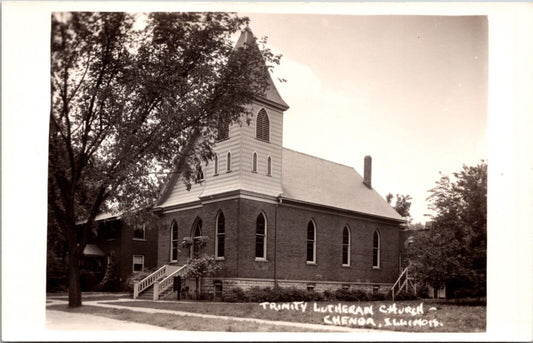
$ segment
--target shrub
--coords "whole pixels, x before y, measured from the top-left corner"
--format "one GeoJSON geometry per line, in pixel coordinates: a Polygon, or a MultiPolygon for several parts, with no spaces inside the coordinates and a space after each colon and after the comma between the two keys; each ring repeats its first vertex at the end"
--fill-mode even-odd
{"type": "Polygon", "coordinates": [[[139,281],[140,281],[152,273],[154,271],[140,271],[142,272],[137,272],[130,274],[126,280],[123,285],[123,289],[124,291],[133,292],[133,286],[134,282],[139,281]]]}
{"type": "Polygon", "coordinates": [[[369,300],[377,301],[381,301],[386,299],[387,295],[384,293],[376,292],[371,295],[371,299],[369,300]]]}
{"type": "Polygon", "coordinates": [[[246,301],[246,297],[245,293],[241,288],[237,287],[236,287],[226,292],[223,292],[222,299],[223,301],[228,302],[244,302],[246,301]]]}
{"type": "Polygon", "coordinates": [[[418,297],[413,294],[405,291],[402,291],[397,294],[395,294],[395,300],[416,300],[417,298],[418,297]]]}
{"type": "Polygon", "coordinates": [[[100,272],[95,272],[87,270],[82,269],[81,271],[80,269],[80,287],[81,291],[93,291],[98,288],[97,287],[98,283],[102,280],[103,274],[100,272]]]}

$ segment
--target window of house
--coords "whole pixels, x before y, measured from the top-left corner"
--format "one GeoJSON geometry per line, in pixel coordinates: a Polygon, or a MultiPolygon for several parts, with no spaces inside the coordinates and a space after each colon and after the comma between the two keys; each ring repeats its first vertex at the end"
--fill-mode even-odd
{"type": "Polygon", "coordinates": [[[271,176],[272,172],[272,160],[270,156],[268,156],[267,161],[267,175],[270,176],[271,176]]]}
{"type": "Polygon", "coordinates": [[[178,226],[176,222],[177,221],[173,221],[171,227],[171,256],[170,260],[173,262],[177,261],[178,255],[178,226]]]}
{"type": "Polygon", "coordinates": [[[344,227],[343,231],[342,246],[342,265],[345,266],[349,266],[350,264],[350,231],[348,227],[344,227]]]}
{"type": "Polygon", "coordinates": [[[316,230],[315,225],[313,221],[309,221],[307,228],[307,263],[311,264],[316,263],[316,230]]]}
{"type": "Polygon", "coordinates": [[[266,219],[264,214],[260,213],[257,218],[256,223],[256,253],[255,255],[256,259],[266,259],[266,239],[267,235],[266,228],[266,219]]]}
{"type": "Polygon", "coordinates": [[[254,152],[252,156],[252,172],[257,172],[257,153],[254,152]]]}
{"type": "Polygon", "coordinates": [[[229,138],[229,123],[222,121],[219,123],[217,135],[217,140],[224,140],[229,138]]]}
{"type": "Polygon", "coordinates": [[[269,142],[270,127],[269,126],[269,119],[265,109],[261,109],[258,114],[257,116],[256,127],[256,138],[264,141],[269,142]]]}
{"type": "Polygon", "coordinates": [[[139,225],[135,225],[133,232],[133,239],[136,240],[145,240],[145,225],[137,224],[139,225]]]}
{"type": "Polygon", "coordinates": [[[214,160],[214,175],[218,175],[218,155],[215,155],[214,160]]]}
{"type": "Polygon", "coordinates": [[[311,292],[315,290],[315,286],[317,285],[314,284],[307,284],[307,291],[311,292]]]}
{"type": "Polygon", "coordinates": [[[378,231],[376,231],[378,230],[374,231],[373,240],[373,268],[380,268],[380,235],[378,231]]]}
{"type": "Polygon", "coordinates": [[[220,212],[218,216],[217,215],[216,228],[216,235],[215,239],[216,239],[215,246],[216,252],[215,250],[215,255],[217,259],[224,259],[225,237],[225,218],[223,212],[220,212]]]}
{"type": "Polygon", "coordinates": [[[133,255],[133,272],[139,272],[143,270],[144,268],[144,256],[142,255],[133,255]]]}
{"type": "Polygon", "coordinates": [[[227,155],[227,161],[226,161],[227,163],[226,168],[227,166],[227,172],[230,172],[231,170],[231,152],[228,152],[227,155]]]}

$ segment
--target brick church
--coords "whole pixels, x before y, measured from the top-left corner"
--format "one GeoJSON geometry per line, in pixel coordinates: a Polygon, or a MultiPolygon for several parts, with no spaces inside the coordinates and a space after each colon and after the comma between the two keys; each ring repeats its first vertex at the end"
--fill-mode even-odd
{"type": "MultiPolygon", "coordinates": [[[[185,237],[208,236],[205,253],[214,256],[222,268],[215,276],[202,279],[202,288],[208,292],[227,290],[237,286],[245,289],[252,286],[274,286],[307,288],[319,291],[344,287],[359,288],[372,291],[387,292],[398,277],[400,269],[400,225],[405,221],[371,186],[371,158],[366,155],[363,176],[350,167],[284,148],[282,140],[284,112],[289,108],[270,79],[270,85],[264,97],[256,99],[251,106],[254,114],[250,125],[232,125],[225,130],[221,130],[215,147],[216,157],[204,167],[189,191],[181,179],[168,182],[155,210],[162,216],[158,240],[157,265],[165,269],[164,276],[174,275],[189,259],[191,252],[180,245],[185,237]]],[[[248,27],[242,31],[236,47],[256,43],[252,33],[248,27]]],[[[136,291],[137,295],[150,286],[146,283],[136,291]]],[[[163,293],[163,285],[156,293],[163,293]]]]}

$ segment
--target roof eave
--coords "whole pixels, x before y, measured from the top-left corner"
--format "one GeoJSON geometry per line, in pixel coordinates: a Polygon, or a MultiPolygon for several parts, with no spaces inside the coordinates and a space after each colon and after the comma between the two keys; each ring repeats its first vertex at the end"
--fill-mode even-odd
{"type": "Polygon", "coordinates": [[[406,219],[402,219],[385,216],[364,212],[352,210],[349,209],[332,206],[300,200],[287,197],[280,195],[279,198],[281,204],[283,201],[287,201],[307,206],[319,207],[324,209],[342,212],[358,216],[371,217],[377,219],[391,221],[401,224],[406,223],[406,219]]]}

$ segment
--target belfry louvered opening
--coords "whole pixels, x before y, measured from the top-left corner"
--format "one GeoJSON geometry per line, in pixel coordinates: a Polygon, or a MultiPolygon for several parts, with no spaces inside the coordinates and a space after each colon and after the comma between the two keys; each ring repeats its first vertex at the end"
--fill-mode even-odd
{"type": "Polygon", "coordinates": [[[258,114],[257,116],[256,131],[256,138],[265,141],[269,142],[270,134],[270,125],[268,116],[265,109],[261,109],[258,114]]]}

